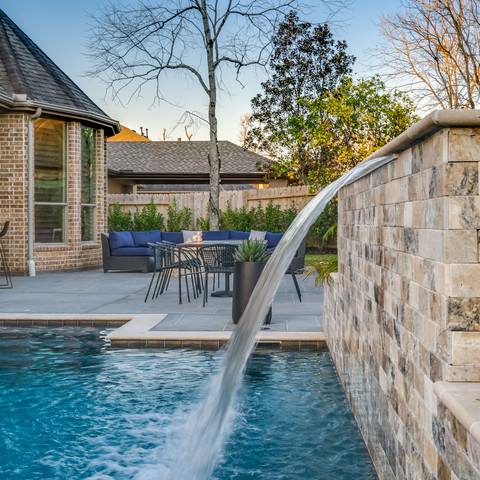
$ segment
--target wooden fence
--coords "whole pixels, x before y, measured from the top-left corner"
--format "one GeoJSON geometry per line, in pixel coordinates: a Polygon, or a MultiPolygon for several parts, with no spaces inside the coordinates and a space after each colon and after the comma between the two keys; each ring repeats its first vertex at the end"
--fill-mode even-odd
{"type": "MultiPolygon", "coordinates": [[[[313,195],[309,193],[309,187],[305,186],[289,187],[249,190],[220,191],[220,210],[226,210],[228,201],[234,210],[245,206],[248,210],[253,206],[257,206],[260,202],[265,207],[271,200],[274,205],[280,205],[282,210],[290,208],[293,202],[299,212],[309,201],[313,195]]],[[[178,209],[188,206],[192,211],[193,228],[196,224],[199,217],[206,218],[209,192],[190,192],[186,193],[137,194],[108,194],[108,201],[110,205],[119,203],[124,211],[135,211],[136,207],[141,208],[153,199],[158,211],[166,217],[170,202],[175,197],[178,209]]]]}

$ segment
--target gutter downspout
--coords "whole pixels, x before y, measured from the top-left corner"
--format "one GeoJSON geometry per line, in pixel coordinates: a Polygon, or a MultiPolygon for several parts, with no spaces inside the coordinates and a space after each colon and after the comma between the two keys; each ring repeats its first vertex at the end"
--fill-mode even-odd
{"type": "Polygon", "coordinates": [[[35,269],[34,252],[34,121],[39,118],[42,112],[42,108],[38,107],[35,112],[30,118],[28,122],[28,262],[28,273],[31,278],[36,275],[35,269]]]}

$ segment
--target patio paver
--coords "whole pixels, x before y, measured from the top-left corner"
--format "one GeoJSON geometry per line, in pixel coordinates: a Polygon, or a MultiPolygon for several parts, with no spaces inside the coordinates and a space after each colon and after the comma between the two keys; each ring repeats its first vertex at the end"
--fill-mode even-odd
{"type": "MultiPolygon", "coordinates": [[[[0,325],[63,324],[124,326],[118,331],[123,339],[113,333],[109,335],[112,345],[131,346],[196,346],[217,348],[227,342],[235,326],[231,320],[231,298],[210,298],[204,309],[201,298],[194,299],[189,303],[184,295],[182,304],[178,304],[178,282],[173,278],[167,292],[155,299],[144,302],[144,297],[152,274],[131,272],[105,273],[100,269],[86,271],[41,273],[34,277],[13,277],[14,288],[10,290],[0,290],[0,325]]],[[[270,343],[298,348],[322,347],[326,344],[323,329],[323,290],[315,287],[313,279],[298,276],[303,302],[299,302],[291,277],[286,274],[275,297],[271,324],[259,332],[258,340],[266,345],[270,343]]]]}

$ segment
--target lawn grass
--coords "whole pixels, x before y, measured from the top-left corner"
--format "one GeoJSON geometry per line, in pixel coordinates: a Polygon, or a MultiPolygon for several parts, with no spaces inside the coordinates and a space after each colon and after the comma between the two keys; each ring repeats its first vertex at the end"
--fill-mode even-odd
{"type": "Polygon", "coordinates": [[[337,258],[337,254],[326,254],[308,255],[309,254],[305,255],[305,266],[307,266],[311,265],[315,263],[318,263],[326,261],[331,261],[337,258]]]}

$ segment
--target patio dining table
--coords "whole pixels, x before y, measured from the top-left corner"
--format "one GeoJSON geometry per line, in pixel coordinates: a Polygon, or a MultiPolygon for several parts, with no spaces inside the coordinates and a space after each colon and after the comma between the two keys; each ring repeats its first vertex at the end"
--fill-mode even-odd
{"type": "MultiPolygon", "coordinates": [[[[198,251],[199,248],[211,245],[230,245],[239,246],[243,240],[203,240],[205,241],[192,242],[188,242],[177,244],[179,252],[179,256],[181,256],[181,249],[195,249],[198,251]]],[[[212,297],[232,297],[233,293],[230,288],[230,273],[226,272],[225,275],[225,289],[218,291],[213,291],[211,294],[212,297]]],[[[181,293],[181,288],[180,275],[179,276],[179,288],[181,293]]]]}

